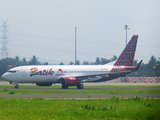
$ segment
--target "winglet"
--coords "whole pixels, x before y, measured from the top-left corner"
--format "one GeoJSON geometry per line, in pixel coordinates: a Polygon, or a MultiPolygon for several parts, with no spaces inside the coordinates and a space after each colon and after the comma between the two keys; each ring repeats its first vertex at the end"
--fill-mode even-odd
{"type": "Polygon", "coordinates": [[[138,64],[134,71],[137,71],[139,69],[142,62],[142,59],[138,64]]]}

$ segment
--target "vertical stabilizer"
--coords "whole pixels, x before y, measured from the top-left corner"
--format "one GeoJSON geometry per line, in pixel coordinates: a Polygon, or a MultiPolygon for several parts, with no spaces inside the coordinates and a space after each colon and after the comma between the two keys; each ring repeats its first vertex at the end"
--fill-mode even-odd
{"type": "MultiPolygon", "coordinates": [[[[115,66],[133,66],[133,63],[135,54],[136,48],[138,37],[138,35],[133,35],[133,36],[130,41],[129,41],[127,45],[117,60],[114,65],[115,66]]],[[[116,72],[117,70],[114,66],[111,71],[112,71],[116,72]]],[[[124,68],[123,70],[125,70],[124,68]]]]}

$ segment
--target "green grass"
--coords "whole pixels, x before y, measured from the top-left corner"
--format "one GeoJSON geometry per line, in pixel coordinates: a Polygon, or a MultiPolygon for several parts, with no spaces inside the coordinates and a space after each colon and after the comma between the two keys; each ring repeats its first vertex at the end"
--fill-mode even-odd
{"type": "Polygon", "coordinates": [[[15,120],[19,119],[28,120],[54,120],[52,119],[61,120],[76,120],[80,119],[89,120],[98,120],[102,119],[117,120],[123,120],[121,119],[128,120],[141,120],[147,120],[145,119],[152,120],[158,120],[160,117],[159,110],[160,112],[160,99],[143,99],[136,96],[135,98],[124,99],[120,99],[115,97],[109,98],[111,99],[97,100],[57,100],[59,99],[53,100],[45,100],[41,98],[37,99],[18,99],[14,98],[8,99],[4,98],[0,98],[0,119],[3,120],[15,120]]]}
{"type": "Polygon", "coordinates": [[[68,90],[70,89],[66,90],[47,90],[43,91],[29,90],[19,90],[21,89],[16,90],[12,90],[4,89],[5,90],[0,90],[0,94],[12,94],[10,93],[19,94],[160,94],[160,90],[68,90]]]}
{"type": "Polygon", "coordinates": [[[132,88],[136,89],[141,88],[160,88],[160,86],[85,86],[85,89],[82,90],[78,89],[77,90],[75,86],[70,86],[69,89],[61,89],[61,86],[59,85],[46,87],[34,86],[21,85],[19,89],[15,89],[13,85],[10,85],[6,86],[0,86],[1,90],[0,89],[0,94],[12,94],[10,93],[19,94],[160,94],[160,90],[113,90],[111,89],[126,88],[132,88]],[[99,90],[105,88],[110,90],[99,90]],[[40,90],[36,90],[35,88],[40,88],[40,90]],[[11,87],[14,90],[10,90],[11,87]],[[47,90],[43,90],[46,88],[48,88],[47,90]],[[32,89],[32,90],[30,89],[31,87],[32,89]],[[91,89],[93,88],[94,90],[91,89]],[[52,90],[53,89],[55,90],[52,90]],[[74,89],[76,90],[73,90],[74,89]]]}
{"type": "MultiPolygon", "coordinates": [[[[99,89],[103,88],[101,89],[106,88],[106,89],[109,88],[160,88],[160,86],[137,86],[139,85],[135,86],[130,85],[132,86],[114,86],[108,85],[106,86],[84,86],[84,88],[88,89],[92,88],[95,89],[95,88],[99,89]]],[[[47,88],[54,88],[52,89],[57,88],[61,89],[62,88],[61,85],[57,85],[47,86],[43,86],[29,85],[19,85],[19,88],[42,88],[40,89],[47,88]]],[[[0,85],[0,88],[15,88],[15,86],[13,85],[0,85]]],[[[75,86],[69,86],[69,89],[76,88],[78,87],[75,86]]]]}

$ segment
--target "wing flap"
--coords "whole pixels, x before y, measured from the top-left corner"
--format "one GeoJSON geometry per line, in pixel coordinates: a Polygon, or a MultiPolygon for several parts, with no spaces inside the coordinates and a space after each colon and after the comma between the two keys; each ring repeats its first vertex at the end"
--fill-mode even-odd
{"type": "Polygon", "coordinates": [[[78,79],[79,81],[86,82],[96,81],[104,77],[109,77],[109,75],[116,74],[126,73],[130,73],[132,71],[129,70],[125,70],[127,71],[112,72],[106,73],[97,74],[91,75],[93,74],[89,75],[82,75],[84,76],[80,75],[74,76],[70,76],[68,77],[73,77],[78,79]]]}

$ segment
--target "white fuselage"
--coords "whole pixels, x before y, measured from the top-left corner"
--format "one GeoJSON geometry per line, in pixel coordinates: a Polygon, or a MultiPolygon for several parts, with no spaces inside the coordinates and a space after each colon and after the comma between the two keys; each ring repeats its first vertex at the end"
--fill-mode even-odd
{"type": "MultiPolygon", "coordinates": [[[[34,65],[32,66],[22,66],[13,68],[8,71],[2,75],[3,76],[1,77],[10,82],[23,83],[57,83],[61,82],[58,80],[63,77],[87,76],[88,74],[88,76],[96,74],[100,74],[105,73],[106,75],[110,72],[113,67],[113,65],[34,65]]],[[[94,81],[99,79],[103,77],[96,77],[92,78],[88,77],[86,80],[87,81],[94,81]]]]}

